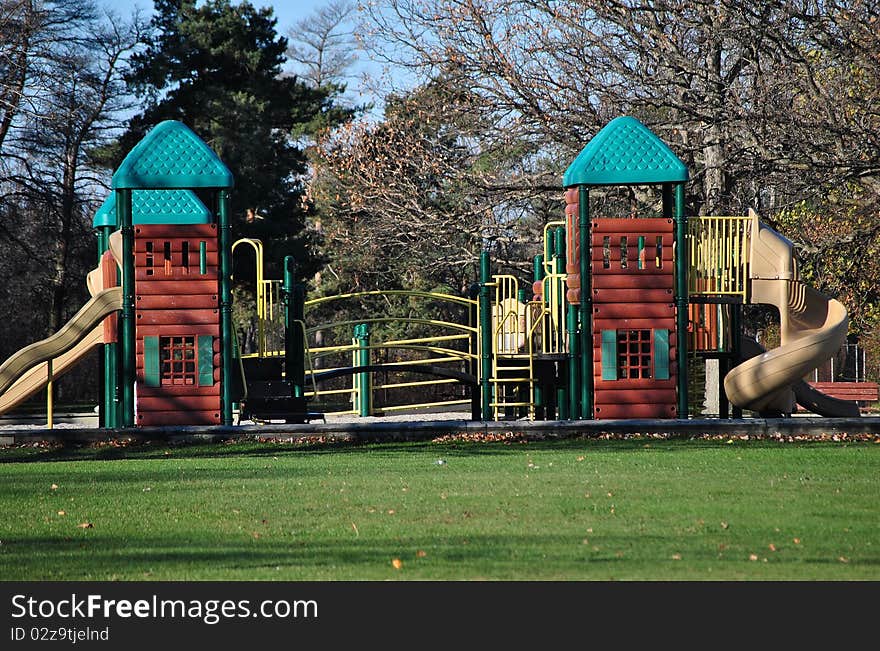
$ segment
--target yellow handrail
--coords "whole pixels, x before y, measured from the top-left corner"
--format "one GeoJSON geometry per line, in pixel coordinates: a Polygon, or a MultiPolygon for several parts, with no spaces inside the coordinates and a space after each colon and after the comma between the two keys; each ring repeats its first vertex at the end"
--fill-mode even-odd
{"type": "Polygon", "coordinates": [[[258,354],[261,358],[266,354],[265,331],[265,321],[266,315],[264,274],[263,261],[263,244],[259,239],[251,238],[241,238],[232,244],[230,256],[234,255],[235,250],[238,246],[243,244],[251,246],[255,254],[256,282],[256,297],[257,317],[258,339],[258,354]]]}
{"type": "Polygon", "coordinates": [[[477,301],[474,299],[437,292],[428,292],[416,290],[368,290],[370,291],[355,292],[343,294],[338,294],[307,300],[304,305],[308,308],[325,303],[340,300],[359,297],[376,296],[409,296],[414,297],[429,298],[467,305],[476,305],[477,301]]]}
{"type": "Polygon", "coordinates": [[[544,257],[543,261],[544,275],[548,276],[554,273],[552,258],[554,251],[549,251],[550,255],[547,255],[548,251],[547,243],[548,237],[548,230],[566,226],[565,220],[554,220],[546,223],[543,229],[543,247],[544,257]]]}

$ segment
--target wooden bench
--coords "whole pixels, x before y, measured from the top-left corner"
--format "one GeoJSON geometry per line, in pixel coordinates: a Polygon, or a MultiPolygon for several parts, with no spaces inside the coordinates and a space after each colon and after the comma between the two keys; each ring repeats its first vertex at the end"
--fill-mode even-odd
{"type": "Polygon", "coordinates": [[[832,397],[844,400],[858,401],[863,406],[880,401],[880,384],[872,382],[849,382],[842,381],[838,382],[809,382],[810,385],[821,392],[832,397]]]}

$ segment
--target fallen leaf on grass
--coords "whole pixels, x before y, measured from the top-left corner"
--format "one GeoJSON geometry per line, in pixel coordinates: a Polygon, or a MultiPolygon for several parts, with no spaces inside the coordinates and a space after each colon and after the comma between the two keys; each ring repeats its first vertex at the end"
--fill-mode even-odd
{"type": "Polygon", "coordinates": [[[756,561],[758,560],[758,556],[755,554],[750,554],[749,559],[751,561],[756,561]]]}
{"type": "Polygon", "coordinates": [[[801,542],[802,541],[798,538],[794,538],[793,541],[794,544],[800,544],[801,542]]]}
{"type": "Polygon", "coordinates": [[[768,549],[773,552],[776,552],[777,550],[776,546],[772,543],[768,545],[768,549]]]}
{"type": "Polygon", "coordinates": [[[672,555],[672,560],[681,560],[682,557],[681,554],[677,553],[672,555]]]}
{"type": "Polygon", "coordinates": [[[389,509],[386,514],[393,515],[395,514],[395,510],[393,509],[389,509]]]}
{"type": "Polygon", "coordinates": [[[259,539],[261,536],[262,535],[258,532],[252,532],[252,535],[254,539],[259,539]]]}
{"type": "Polygon", "coordinates": [[[94,525],[90,522],[84,522],[77,525],[78,528],[89,529],[94,528],[94,525]]]}
{"type": "Polygon", "coordinates": [[[66,515],[66,512],[64,510],[60,510],[56,513],[60,516],[62,516],[66,515]]]}
{"type": "Polygon", "coordinates": [[[576,459],[576,461],[581,462],[585,460],[585,457],[583,456],[578,456],[576,459]]]}
{"type": "Polygon", "coordinates": [[[839,562],[844,563],[848,563],[849,561],[849,559],[848,558],[844,556],[840,556],[838,559],[839,562]]]}
{"type": "Polygon", "coordinates": [[[51,490],[56,490],[60,487],[57,484],[53,483],[50,487],[51,490]]]}
{"type": "Polygon", "coordinates": [[[419,558],[423,558],[427,556],[427,553],[423,550],[418,550],[416,554],[417,557],[419,558]]]}
{"type": "Polygon", "coordinates": [[[721,528],[725,530],[726,530],[729,528],[729,524],[727,522],[723,521],[720,524],[721,528]]]}
{"type": "Polygon", "coordinates": [[[359,532],[358,528],[354,522],[351,522],[351,525],[356,535],[356,537],[359,537],[359,532]]]}
{"type": "Polygon", "coordinates": [[[399,559],[397,558],[393,558],[395,559],[392,559],[391,563],[394,569],[400,570],[403,566],[403,562],[399,559]]]}

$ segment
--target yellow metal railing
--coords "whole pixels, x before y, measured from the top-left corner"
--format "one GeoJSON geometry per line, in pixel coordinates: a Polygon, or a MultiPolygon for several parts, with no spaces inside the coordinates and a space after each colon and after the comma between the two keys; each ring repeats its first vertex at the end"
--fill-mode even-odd
{"type": "Polygon", "coordinates": [[[233,243],[231,250],[233,254],[236,248],[243,245],[248,246],[254,251],[255,259],[255,294],[256,314],[257,348],[256,352],[242,355],[244,357],[262,357],[283,355],[284,327],[284,313],[281,295],[282,281],[274,279],[265,279],[263,260],[264,251],[262,242],[258,239],[250,238],[242,238],[233,243]]]}
{"type": "Polygon", "coordinates": [[[546,223],[543,230],[544,255],[543,264],[544,275],[547,276],[552,275],[555,271],[553,267],[554,263],[553,258],[554,251],[548,250],[549,231],[560,227],[564,228],[566,224],[565,220],[554,220],[546,223]]]}
{"type": "Polygon", "coordinates": [[[494,299],[492,305],[492,348],[490,381],[494,388],[494,395],[490,403],[493,408],[495,420],[499,418],[502,408],[528,408],[530,417],[534,416],[534,352],[529,334],[532,330],[530,326],[530,311],[525,303],[520,302],[518,282],[515,277],[508,275],[496,275],[490,284],[494,289],[494,299]],[[509,395],[524,385],[528,386],[528,400],[523,400],[509,395]]]}
{"type": "Polygon", "coordinates": [[[540,346],[534,346],[544,354],[559,354],[567,351],[567,340],[565,330],[565,274],[548,274],[542,281],[543,289],[543,302],[539,304],[534,302],[529,304],[533,306],[532,329],[533,334],[540,336],[540,346]]]}
{"type": "Polygon", "coordinates": [[[748,284],[748,259],[751,217],[745,216],[701,216],[688,218],[688,295],[693,296],[741,296],[745,302],[748,284]]]}
{"type": "MultiPolygon", "coordinates": [[[[437,336],[427,335],[409,338],[397,338],[386,341],[372,341],[367,347],[353,339],[351,343],[310,348],[312,358],[318,359],[351,354],[351,368],[358,367],[358,353],[364,350],[408,350],[423,354],[415,358],[384,362],[380,365],[390,371],[405,372],[407,368],[424,364],[439,365],[479,362],[479,352],[476,348],[478,319],[472,323],[459,323],[437,319],[389,316],[332,321],[311,326],[306,331],[308,335],[342,329],[347,330],[359,324],[405,323],[439,329],[437,336]],[[462,349],[451,348],[457,343],[463,344],[462,349]]],[[[327,411],[326,414],[358,413],[357,405],[362,404],[361,395],[365,390],[372,397],[373,393],[384,390],[425,387],[459,382],[458,380],[446,378],[433,378],[429,380],[412,380],[360,386],[361,373],[354,373],[344,388],[328,389],[317,389],[306,394],[311,397],[322,397],[348,394],[353,409],[342,411],[327,411]]],[[[336,301],[369,297],[383,297],[421,298],[477,308],[477,301],[470,298],[435,292],[412,290],[374,290],[321,297],[304,302],[307,310],[336,301]]],[[[385,412],[441,406],[471,404],[469,399],[389,405],[383,405],[381,409],[385,412]]],[[[308,375],[314,379],[316,374],[339,369],[324,367],[317,369],[313,361],[308,375]]]]}

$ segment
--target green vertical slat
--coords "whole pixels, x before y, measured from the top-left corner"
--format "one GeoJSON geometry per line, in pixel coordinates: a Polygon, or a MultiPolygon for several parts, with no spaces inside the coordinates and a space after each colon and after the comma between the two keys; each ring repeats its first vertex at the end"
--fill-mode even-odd
{"type": "Polygon", "coordinates": [[[601,352],[602,374],[602,380],[618,380],[617,369],[617,330],[602,330],[601,335],[601,352]]]}
{"type": "Polygon", "coordinates": [[[148,387],[159,387],[161,383],[160,378],[159,344],[159,336],[144,336],[144,363],[145,385],[148,387]]]}
{"type": "Polygon", "coordinates": [[[205,241],[201,241],[199,245],[199,273],[204,276],[207,272],[207,249],[205,241]]]}
{"type": "Polygon", "coordinates": [[[670,376],[669,369],[669,331],[666,329],[654,329],[654,373],[655,379],[662,380],[668,380],[670,376]]]}
{"type": "Polygon", "coordinates": [[[214,384],[213,373],[213,337],[210,335],[199,335],[197,346],[198,350],[197,354],[198,360],[198,386],[211,386],[214,384]]]}

